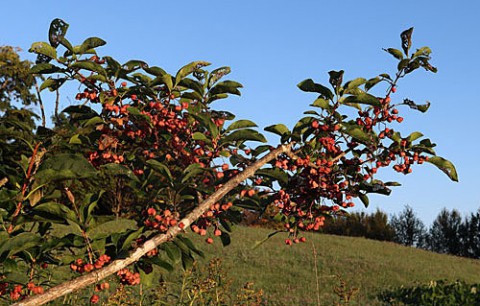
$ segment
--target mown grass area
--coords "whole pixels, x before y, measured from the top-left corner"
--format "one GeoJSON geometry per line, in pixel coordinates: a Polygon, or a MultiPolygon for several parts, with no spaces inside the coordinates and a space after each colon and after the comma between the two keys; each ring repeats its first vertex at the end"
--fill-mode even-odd
{"type": "MultiPolygon", "coordinates": [[[[198,258],[197,266],[205,272],[198,278],[202,282],[209,262],[213,258],[220,258],[223,272],[232,285],[223,288],[235,296],[246,282],[253,282],[255,290],[262,289],[268,305],[336,305],[340,300],[334,289],[344,280],[346,293],[358,287],[358,290],[348,305],[382,305],[376,298],[382,290],[427,283],[432,280],[462,280],[468,283],[480,283],[480,261],[446,255],[442,255],[390,243],[358,238],[306,233],[307,242],[288,246],[284,242],[286,233],[279,233],[256,248],[255,243],[264,239],[272,230],[260,228],[249,228],[237,226],[232,233],[232,244],[226,247],[222,247],[220,239],[215,239],[214,245],[209,245],[204,242],[205,238],[194,234],[186,234],[205,254],[205,258],[198,258]]],[[[153,294],[162,297],[167,286],[170,293],[180,294],[184,274],[180,266],[173,272],[155,270],[155,284],[159,284],[160,274],[164,282],[164,288],[158,285],[149,290],[141,289],[137,286],[127,291],[118,293],[124,295],[122,304],[107,302],[108,297],[115,294],[115,289],[101,293],[103,305],[173,305],[171,300],[165,303],[160,300],[154,301],[153,294]]],[[[94,293],[93,288],[89,288],[62,298],[48,305],[89,305],[88,298],[94,293]]],[[[66,266],[60,274],[67,279],[72,275],[66,266]]]]}
{"type": "Polygon", "coordinates": [[[359,288],[350,305],[372,305],[381,304],[374,299],[382,290],[402,286],[408,286],[440,279],[455,280],[459,279],[471,283],[480,283],[480,261],[435,253],[385,242],[374,241],[368,239],[318,234],[306,234],[307,242],[287,247],[283,241],[285,237],[283,233],[274,236],[256,249],[252,249],[256,242],[261,240],[272,231],[269,229],[236,227],[232,235],[232,244],[224,249],[218,240],[213,246],[201,245],[201,239],[192,236],[192,240],[197,241],[206,254],[206,260],[216,256],[221,257],[228,276],[234,280],[234,286],[239,286],[247,281],[252,281],[257,288],[263,288],[270,305],[317,305],[317,300],[323,305],[331,305],[339,299],[332,288],[340,285],[340,279],[346,282],[346,289],[359,288]]]}

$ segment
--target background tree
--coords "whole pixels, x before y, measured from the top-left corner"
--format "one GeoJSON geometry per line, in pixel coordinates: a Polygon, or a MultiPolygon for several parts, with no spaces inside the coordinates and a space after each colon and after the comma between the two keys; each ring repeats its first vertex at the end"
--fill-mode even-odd
{"type": "Polygon", "coordinates": [[[388,215],[380,210],[378,208],[374,213],[370,214],[363,212],[355,212],[345,215],[335,215],[330,218],[325,220],[325,224],[322,228],[321,232],[328,234],[357,237],[365,237],[365,238],[383,241],[393,241],[394,231],[388,222],[388,215]]]}
{"type": "Polygon", "coordinates": [[[406,205],[403,211],[398,214],[400,215],[393,215],[389,223],[395,232],[394,239],[395,242],[408,246],[423,247],[425,239],[426,231],[425,227],[422,221],[418,218],[413,210],[410,206],[406,205]]]}
{"type": "Polygon", "coordinates": [[[30,73],[31,62],[25,60],[21,60],[18,54],[20,49],[9,46],[0,46],[0,111],[4,111],[14,106],[14,102],[16,102],[20,105],[28,106],[37,102],[37,96],[31,92],[35,84],[35,78],[30,73]]]}
{"type": "Polygon", "coordinates": [[[450,212],[445,207],[434,221],[429,231],[429,235],[427,241],[429,249],[439,253],[445,253],[455,255],[462,255],[462,239],[461,235],[462,219],[460,213],[455,209],[450,212]]]}
{"type": "Polygon", "coordinates": [[[462,251],[461,255],[466,257],[475,258],[480,258],[480,210],[477,210],[477,212],[471,214],[465,218],[460,227],[460,235],[462,243],[462,251]]]}

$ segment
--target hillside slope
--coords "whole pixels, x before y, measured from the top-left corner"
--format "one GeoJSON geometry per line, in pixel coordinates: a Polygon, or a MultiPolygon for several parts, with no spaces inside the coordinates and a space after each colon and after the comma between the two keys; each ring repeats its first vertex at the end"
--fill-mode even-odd
{"type": "Polygon", "coordinates": [[[358,238],[306,233],[307,242],[290,246],[284,244],[285,234],[281,233],[273,237],[257,248],[252,248],[256,242],[262,240],[272,231],[267,229],[236,227],[232,235],[232,244],[224,249],[218,239],[213,245],[205,245],[200,237],[191,237],[206,254],[206,260],[215,257],[221,257],[229,278],[238,286],[248,281],[254,282],[255,286],[264,290],[270,305],[317,305],[317,299],[321,300],[321,305],[332,305],[338,298],[333,291],[333,287],[340,284],[340,279],[344,280],[348,288],[358,288],[359,290],[351,305],[376,305],[375,296],[382,290],[402,286],[408,286],[440,279],[455,280],[459,279],[471,283],[480,282],[480,261],[452,256],[437,254],[413,248],[405,247],[391,243],[358,238]],[[315,272],[315,261],[317,266],[317,272],[315,272]]]}

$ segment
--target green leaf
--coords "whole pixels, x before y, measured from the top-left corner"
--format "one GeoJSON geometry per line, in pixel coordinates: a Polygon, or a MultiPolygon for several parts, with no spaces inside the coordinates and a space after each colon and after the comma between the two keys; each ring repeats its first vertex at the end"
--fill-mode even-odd
{"type": "Polygon", "coordinates": [[[208,81],[208,87],[209,89],[219,80],[224,76],[230,73],[231,71],[230,67],[221,67],[216,69],[211,72],[208,81]]]}
{"type": "Polygon", "coordinates": [[[428,56],[432,53],[431,49],[427,46],[417,49],[417,50],[412,56],[412,58],[419,57],[417,56],[430,57],[428,56]]]}
{"type": "Polygon", "coordinates": [[[136,222],[135,220],[125,219],[120,218],[114,220],[105,222],[98,225],[92,228],[87,231],[88,235],[93,239],[100,239],[108,237],[112,235],[112,234],[125,232],[131,230],[137,230],[136,222]]]}
{"type": "Polygon", "coordinates": [[[379,107],[382,105],[381,104],[378,98],[370,94],[366,93],[361,93],[355,96],[350,96],[345,99],[343,103],[357,103],[370,105],[379,107]]]}
{"type": "Polygon", "coordinates": [[[229,126],[226,130],[226,132],[239,129],[253,127],[257,127],[257,125],[253,122],[249,120],[238,120],[229,125],[229,126]]]}
{"type": "Polygon", "coordinates": [[[56,59],[57,58],[57,54],[56,49],[49,44],[45,42],[36,42],[32,44],[30,50],[29,48],[29,52],[33,52],[34,53],[44,55],[52,59],[56,59]]]}
{"type": "Polygon", "coordinates": [[[317,98],[310,106],[319,107],[323,109],[331,109],[330,104],[328,100],[321,98],[317,98]]]}
{"type": "Polygon", "coordinates": [[[180,87],[185,87],[185,88],[193,90],[196,93],[201,97],[203,94],[203,85],[199,82],[195,80],[193,80],[189,78],[183,78],[179,83],[177,87],[177,89],[180,87]]]}
{"type": "Polygon", "coordinates": [[[105,124],[105,121],[100,117],[98,115],[87,120],[83,125],[85,127],[96,126],[100,124],[105,124]]]}
{"type": "Polygon", "coordinates": [[[76,134],[72,136],[69,141],[69,144],[82,144],[82,142],[80,138],[80,135],[78,134],[76,134]]]}
{"type": "Polygon", "coordinates": [[[130,60],[128,61],[122,65],[122,68],[126,69],[129,72],[140,69],[144,69],[149,66],[148,65],[145,61],[139,60],[130,60]]]}
{"type": "Polygon", "coordinates": [[[41,182],[47,182],[56,180],[75,179],[79,179],[88,178],[96,175],[96,170],[88,161],[85,157],[80,154],[62,153],[58,153],[47,158],[40,166],[35,177],[41,182]]]}
{"type": "Polygon", "coordinates": [[[437,156],[433,156],[428,159],[428,162],[434,165],[441,170],[453,181],[454,181],[458,182],[458,177],[457,172],[453,163],[441,157],[437,156]]]}
{"type": "Polygon", "coordinates": [[[223,139],[223,143],[229,142],[242,141],[252,141],[267,142],[266,138],[263,135],[256,131],[251,129],[241,129],[243,130],[238,130],[233,132],[228,135],[223,139]]]}
{"type": "Polygon", "coordinates": [[[178,264],[180,262],[181,258],[181,251],[179,247],[178,247],[174,244],[170,242],[166,243],[165,242],[164,246],[166,253],[169,258],[174,264],[178,264]]]}
{"type": "Polygon", "coordinates": [[[63,204],[55,202],[49,202],[43,203],[37,205],[32,209],[32,213],[37,216],[38,216],[47,220],[56,221],[60,221],[64,222],[66,220],[70,220],[74,221],[78,219],[77,218],[75,212],[63,204]]]}
{"type": "Polygon", "coordinates": [[[364,182],[360,184],[360,189],[365,191],[367,193],[375,193],[385,195],[390,195],[391,191],[387,186],[380,181],[375,181],[371,182],[364,182]]]}
{"type": "Polygon", "coordinates": [[[24,232],[12,237],[11,237],[0,246],[0,258],[6,258],[12,255],[14,255],[22,251],[26,250],[30,248],[37,247],[41,242],[41,238],[33,233],[28,232],[24,232]]]}
{"type": "Polygon", "coordinates": [[[365,194],[360,193],[359,196],[360,200],[361,200],[365,207],[366,208],[368,208],[369,204],[369,199],[367,195],[365,194]]]}
{"type": "Polygon", "coordinates": [[[323,97],[323,98],[331,100],[333,97],[333,93],[326,87],[320,84],[314,83],[313,79],[306,79],[297,85],[300,90],[307,92],[313,92],[320,93],[323,97]]]}
{"type": "Polygon", "coordinates": [[[18,268],[17,262],[13,259],[7,258],[2,264],[3,268],[3,272],[6,274],[8,274],[17,270],[18,268]]]}
{"type": "Polygon", "coordinates": [[[366,91],[370,90],[373,87],[380,82],[381,82],[381,79],[379,77],[375,77],[370,79],[366,82],[364,87],[366,91]]]}
{"type": "Polygon", "coordinates": [[[146,162],[154,171],[155,171],[159,173],[163,176],[167,178],[169,181],[173,181],[173,178],[170,171],[167,166],[154,159],[151,159],[146,162]]]}
{"type": "Polygon", "coordinates": [[[415,132],[411,133],[408,137],[408,141],[412,142],[424,136],[422,133],[418,132],[415,132]]]}
{"type": "Polygon", "coordinates": [[[259,176],[265,176],[277,181],[282,185],[284,185],[288,183],[288,174],[284,171],[283,171],[278,168],[264,168],[256,171],[255,174],[259,176]]]}
{"type": "Polygon", "coordinates": [[[231,241],[230,235],[226,232],[222,232],[222,233],[220,237],[220,238],[222,242],[222,244],[224,247],[230,245],[231,241]]]}
{"type": "Polygon", "coordinates": [[[427,103],[423,105],[419,105],[417,104],[413,101],[405,98],[403,103],[408,106],[412,109],[417,110],[423,113],[427,111],[428,110],[430,106],[430,102],[427,101],[427,103]]]}
{"type": "Polygon", "coordinates": [[[203,258],[205,256],[203,252],[196,248],[192,241],[186,237],[182,235],[179,235],[174,242],[175,243],[181,243],[183,247],[187,247],[190,251],[192,251],[196,254],[203,258]]]}
{"type": "Polygon", "coordinates": [[[77,51],[77,53],[83,54],[91,49],[93,49],[97,47],[105,45],[106,43],[107,42],[102,39],[97,37],[89,37],[81,44],[77,51]]]}
{"type": "Polygon", "coordinates": [[[41,91],[47,88],[52,92],[58,89],[66,80],[66,78],[62,78],[54,79],[49,77],[49,78],[45,80],[42,84],[39,89],[41,91]]]}
{"type": "Polygon", "coordinates": [[[399,60],[403,60],[403,54],[400,50],[393,48],[387,48],[389,49],[385,49],[383,50],[389,53],[395,57],[395,58],[399,60]]]}
{"type": "Polygon", "coordinates": [[[394,181],[390,182],[385,182],[384,185],[387,186],[395,186],[393,187],[401,186],[401,184],[397,182],[393,182],[394,181]]]}
{"type": "Polygon", "coordinates": [[[407,30],[403,31],[400,36],[401,36],[402,43],[402,47],[406,56],[408,56],[408,53],[411,46],[411,38],[413,31],[414,28],[412,27],[407,30]]]}
{"type": "Polygon", "coordinates": [[[72,64],[68,67],[73,68],[83,69],[91,71],[96,72],[99,74],[106,75],[106,71],[105,70],[101,65],[91,61],[86,60],[84,61],[77,61],[72,64]]]}
{"type": "Polygon", "coordinates": [[[48,63],[41,63],[35,65],[30,69],[30,73],[33,74],[48,74],[55,73],[61,71],[62,71],[62,69],[52,64],[48,63]]]}
{"type": "Polygon", "coordinates": [[[188,179],[205,171],[206,170],[197,163],[189,165],[183,172],[184,175],[181,181],[181,183],[185,183],[188,179]]]}
{"type": "Polygon", "coordinates": [[[145,288],[148,288],[152,286],[154,282],[155,274],[154,272],[147,273],[143,270],[141,266],[140,267],[139,271],[141,283],[145,288]]]}
{"type": "MultiPolygon", "coordinates": [[[[169,272],[173,272],[174,271],[174,267],[169,263],[161,259],[157,256],[156,256],[152,258],[148,258],[148,262],[150,262],[164,269],[169,272]]],[[[153,272],[152,274],[154,274],[153,272]]]]}
{"type": "Polygon", "coordinates": [[[132,242],[143,234],[143,227],[142,227],[137,230],[129,232],[128,234],[123,242],[121,247],[119,251],[122,252],[128,251],[131,247],[132,246],[132,242]]]}
{"type": "Polygon", "coordinates": [[[138,177],[134,174],[132,170],[127,167],[126,166],[114,163],[107,163],[109,164],[102,165],[100,168],[105,170],[109,175],[116,176],[122,176],[130,179],[134,181],[139,182],[139,181],[138,177]]]}
{"type": "Polygon", "coordinates": [[[224,81],[217,84],[212,88],[209,90],[210,95],[227,94],[234,94],[240,96],[241,92],[237,89],[242,87],[244,86],[239,83],[234,81],[227,80],[229,81],[224,81]]]}
{"type": "Polygon", "coordinates": [[[225,93],[221,93],[223,94],[210,95],[207,101],[207,103],[211,103],[216,100],[223,99],[227,98],[228,96],[229,95],[225,93]]]}
{"type": "Polygon", "coordinates": [[[49,41],[52,46],[56,48],[60,43],[64,44],[65,40],[65,36],[69,26],[70,25],[61,19],[57,18],[51,22],[49,30],[49,41]]]}
{"type": "Polygon", "coordinates": [[[91,193],[84,196],[83,202],[80,208],[81,212],[83,212],[83,223],[89,226],[91,219],[92,221],[93,217],[92,213],[97,206],[99,201],[101,197],[104,193],[104,191],[103,190],[98,193],[99,194],[91,193]]]}
{"type": "Polygon", "coordinates": [[[193,140],[204,141],[208,140],[208,139],[203,133],[199,132],[195,132],[194,134],[193,132],[192,138],[193,140]]]}
{"type": "Polygon", "coordinates": [[[221,218],[220,217],[219,221],[223,228],[228,232],[232,232],[232,228],[230,222],[228,220],[221,218]]]}
{"type": "Polygon", "coordinates": [[[156,66],[151,66],[153,67],[146,67],[142,68],[148,73],[157,76],[162,76],[166,74],[167,74],[166,71],[161,68],[156,66]]]}
{"type": "Polygon", "coordinates": [[[194,61],[182,67],[177,73],[175,77],[175,83],[173,87],[176,87],[180,82],[183,79],[190,74],[199,69],[206,66],[210,65],[210,63],[205,61],[194,61]]]}
{"type": "Polygon", "coordinates": [[[191,254],[182,252],[182,266],[184,270],[188,270],[192,269],[194,262],[195,261],[191,254]]]}
{"type": "Polygon", "coordinates": [[[355,79],[350,81],[345,84],[345,90],[348,91],[357,88],[361,85],[366,83],[368,81],[364,78],[357,78],[355,79]]]}
{"type": "Polygon", "coordinates": [[[408,66],[410,62],[411,61],[407,58],[402,60],[398,63],[397,68],[399,71],[402,70],[408,66]]]}
{"type": "Polygon", "coordinates": [[[353,126],[345,126],[344,130],[343,131],[348,135],[358,140],[363,142],[367,142],[371,141],[372,137],[372,134],[367,133],[361,129],[357,127],[353,126]]]}
{"type": "Polygon", "coordinates": [[[173,87],[173,82],[172,77],[171,75],[166,73],[166,74],[161,75],[152,80],[150,84],[148,85],[152,86],[164,84],[166,85],[169,91],[172,91],[173,87]]]}
{"type": "Polygon", "coordinates": [[[285,135],[290,134],[290,132],[288,128],[283,124],[275,124],[277,125],[272,125],[264,128],[264,130],[278,135],[281,136],[285,135]]]}

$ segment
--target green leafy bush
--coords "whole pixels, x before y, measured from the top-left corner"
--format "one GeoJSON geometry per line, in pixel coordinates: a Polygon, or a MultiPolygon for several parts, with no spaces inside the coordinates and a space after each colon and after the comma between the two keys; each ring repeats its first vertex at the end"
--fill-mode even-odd
{"type": "Polygon", "coordinates": [[[380,295],[380,299],[387,305],[439,305],[446,306],[450,305],[454,306],[461,305],[480,305],[480,296],[478,292],[479,284],[468,284],[462,281],[456,281],[452,283],[442,280],[438,281],[432,281],[428,284],[409,288],[403,287],[389,291],[385,291],[380,295]]]}

